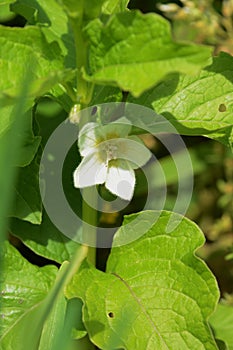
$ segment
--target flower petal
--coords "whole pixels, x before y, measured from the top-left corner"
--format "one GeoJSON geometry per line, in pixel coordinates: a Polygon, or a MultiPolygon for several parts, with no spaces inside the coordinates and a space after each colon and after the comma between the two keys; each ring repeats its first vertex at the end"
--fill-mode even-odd
{"type": "Polygon", "coordinates": [[[73,175],[74,185],[77,188],[82,188],[92,186],[98,184],[102,184],[105,182],[107,174],[107,168],[106,164],[100,161],[97,154],[96,153],[92,153],[83,158],[83,159],[79,166],[75,170],[73,175]]]}
{"type": "Polygon", "coordinates": [[[80,153],[83,157],[92,152],[96,149],[96,130],[99,128],[99,124],[92,122],[84,125],[84,127],[80,130],[79,135],[78,144],[80,152],[80,153]]]}
{"type": "Polygon", "coordinates": [[[126,139],[115,139],[114,141],[114,145],[117,146],[117,158],[119,159],[123,159],[129,162],[131,166],[131,168],[136,169],[142,167],[150,158],[152,154],[144,144],[138,137],[134,136],[131,136],[126,139]]]}
{"type": "Polygon", "coordinates": [[[132,126],[130,122],[127,118],[123,117],[121,117],[113,122],[99,126],[99,127],[96,131],[97,138],[99,138],[103,140],[108,140],[114,138],[123,138],[127,136],[130,132],[132,126]]]}
{"type": "Polygon", "coordinates": [[[132,199],[134,191],[135,183],[135,176],[134,172],[131,168],[127,162],[125,162],[121,161],[121,165],[125,165],[121,167],[113,166],[109,166],[105,185],[108,190],[112,193],[118,196],[123,199],[130,201],[132,199]]]}

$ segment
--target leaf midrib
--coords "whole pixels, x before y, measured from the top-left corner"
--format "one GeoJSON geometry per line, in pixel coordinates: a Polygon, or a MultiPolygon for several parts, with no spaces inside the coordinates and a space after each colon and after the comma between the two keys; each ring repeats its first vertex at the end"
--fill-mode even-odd
{"type": "Polygon", "coordinates": [[[132,296],[139,306],[154,330],[156,334],[157,334],[168,350],[170,350],[169,349],[165,341],[161,335],[158,329],[150,315],[148,313],[144,306],[141,302],[139,298],[137,296],[132,289],[124,279],[116,273],[115,272],[111,273],[122,282],[126,287],[129,291],[132,296]]]}

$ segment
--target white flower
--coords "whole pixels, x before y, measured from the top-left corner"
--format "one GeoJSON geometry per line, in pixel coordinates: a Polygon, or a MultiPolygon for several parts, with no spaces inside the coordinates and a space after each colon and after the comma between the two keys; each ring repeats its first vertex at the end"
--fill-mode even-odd
{"type": "Polygon", "coordinates": [[[83,158],[80,164],[73,173],[75,188],[82,188],[105,183],[106,188],[112,193],[126,200],[131,200],[134,192],[135,182],[135,177],[134,170],[144,165],[150,159],[151,155],[150,151],[146,148],[139,138],[135,136],[128,136],[131,130],[131,126],[128,120],[123,117],[112,123],[107,125],[102,125],[92,122],[88,123],[80,130],[78,143],[80,152],[83,158]]]}

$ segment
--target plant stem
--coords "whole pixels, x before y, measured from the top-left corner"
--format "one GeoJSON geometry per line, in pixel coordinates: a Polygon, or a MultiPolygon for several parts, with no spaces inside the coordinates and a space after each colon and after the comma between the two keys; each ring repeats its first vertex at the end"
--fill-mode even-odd
{"type": "MultiPolygon", "coordinates": [[[[80,104],[81,109],[87,107],[90,102],[93,90],[93,86],[83,79],[82,73],[82,69],[86,66],[87,60],[87,51],[85,39],[84,40],[82,29],[82,16],[81,13],[79,18],[70,18],[73,31],[76,50],[77,81],[77,103],[80,104]]],[[[82,213],[83,227],[83,233],[82,231],[84,245],[89,245],[87,256],[89,262],[95,265],[96,259],[96,238],[97,216],[96,206],[97,202],[97,197],[95,187],[88,188],[84,188],[83,193],[82,213]]],[[[79,124],[80,130],[83,126],[82,121],[81,119],[79,124]]]]}
{"type": "Polygon", "coordinates": [[[88,243],[87,244],[89,245],[88,252],[88,258],[89,262],[95,265],[96,261],[96,248],[97,239],[96,235],[97,225],[97,210],[95,209],[97,206],[97,201],[96,188],[94,187],[88,187],[83,190],[82,216],[83,220],[83,241],[88,243]]]}
{"type": "Polygon", "coordinates": [[[77,102],[83,106],[83,108],[89,104],[91,98],[92,92],[92,86],[83,78],[82,74],[82,70],[85,66],[86,68],[87,60],[87,47],[86,42],[83,36],[82,27],[82,19],[75,19],[71,18],[71,23],[74,35],[74,38],[76,50],[76,56],[77,78],[77,102]]]}

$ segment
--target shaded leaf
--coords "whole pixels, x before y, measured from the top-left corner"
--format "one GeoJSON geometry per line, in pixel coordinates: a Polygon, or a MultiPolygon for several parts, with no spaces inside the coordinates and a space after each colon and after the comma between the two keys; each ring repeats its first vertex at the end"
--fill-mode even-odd
{"type": "MultiPolygon", "coordinates": [[[[22,145],[24,141],[24,134],[27,129],[27,122],[24,114],[26,102],[27,88],[30,82],[30,79],[25,80],[21,87],[21,93],[20,97],[16,102],[13,110],[7,112],[12,113],[10,120],[13,121],[8,129],[8,125],[0,136],[0,167],[1,171],[0,176],[0,191],[1,195],[0,208],[0,242],[4,241],[7,230],[7,220],[8,212],[11,206],[13,197],[12,190],[12,186],[15,180],[16,172],[15,163],[20,162],[22,145]]],[[[3,121],[6,122],[7,118],[3,121]]],[[[1,258],[0,261],[1,264],[1,258]]]]}
{"type": "Polygon", "coordinates": [[[31,222],[33,224],[40,224],[42,219],[42,207],[39,186],[39,167],[36,158],[30,165],[20,169],[18,175],[18,180],[14,188],[14,192],[15,194],[14,198],[14,202],[9,215],[17,218],[31,222]]]}
{"type": "Polygon", "coordinates": [[[233,320],[233,307],[228,305],[220,304],[219,304],[215,312],[211,317],[210,319],[210,323],[214,330],[217,338],[224,341],[227,345],[229,350],[233,350],[233,334],[232,330],[233,320]]]}
{"type": "Polygon", "coordinates": [[[47,215],[45,213],[42,218],[42,223],[39,225],[33,225],[28,222],[16,219],[12,219],[11,223],[10,232],[14,235],[21,239],[24,243],[27,246],[37,254],[54,261],[61,263],[66,260],[70,260],[74,253],[78,249],[79,244],[73,241],[67,237],[62,234],[51,222],[47,215]]]}
{"type": "Polygon", "coordinates": [[[90,101],[90,106],[96,104],[106,103],[113,102],[121,102],[122,100],[122,93],[119,88],[109,86],[105,86],[95,85],[93,93],[91,103],[90,101]]]}
{"type": "MultiPolygon", "coordinates": [[[[12,136],[16,138],[16,132],[22,139],[22,143],[20,146],[20,158],[13,157],[12,160],[13,165],[18,166],[25,166],[30,164],[34,157],[37,151],[40,144],[41,138],[40,136],[34,136],[32,128],[32,114],[31,109],[24,113],[23,112],[24,128],[19,131],[19,129],[15,129],[12,136]]],[[[14,122],[14,118],[16,118],[14,108],[13,106],[5,106],[1,107],[0,130],[0,137],[4,137],[9,138],[9,136],[12,132],[12,126],[14,122]]]]}

